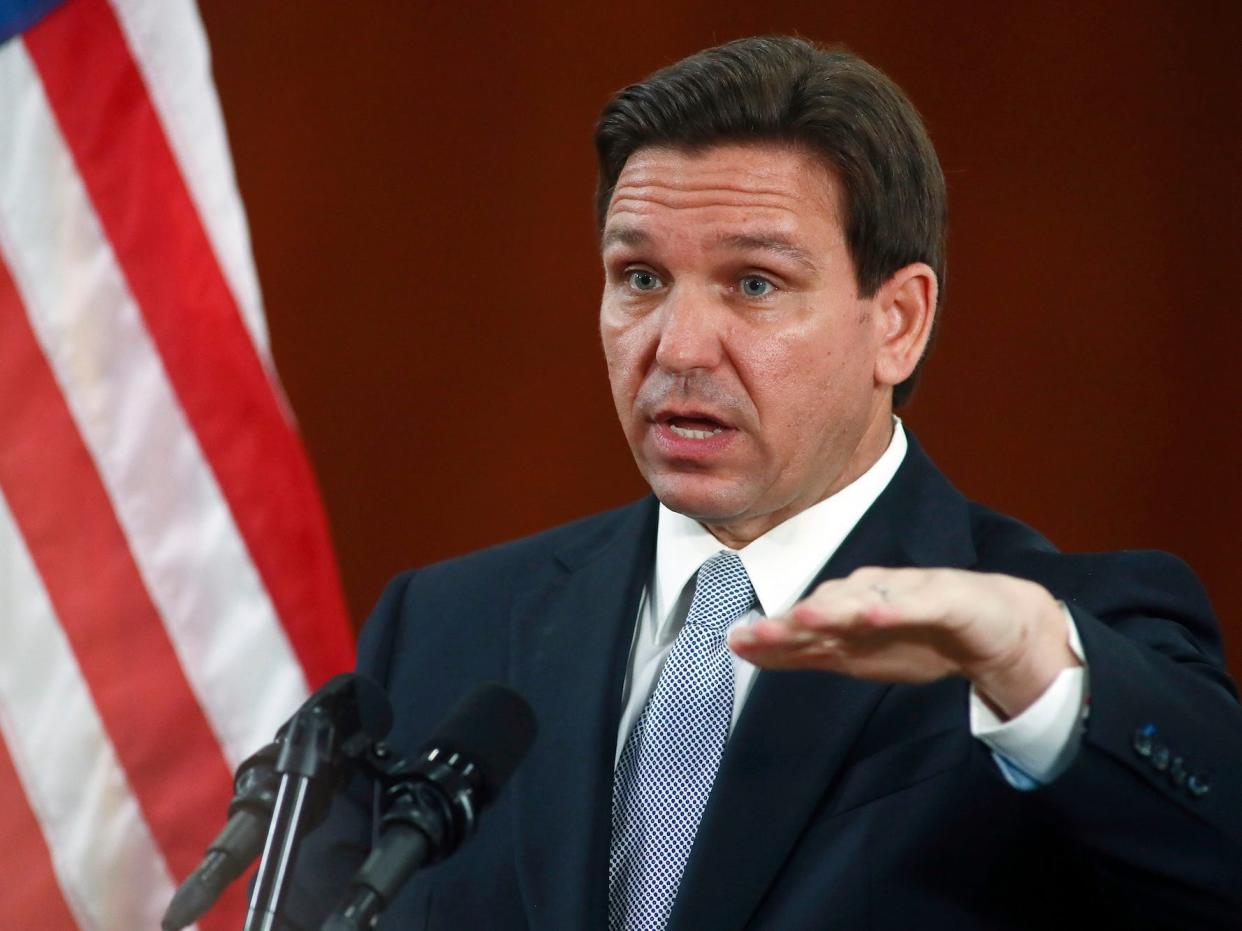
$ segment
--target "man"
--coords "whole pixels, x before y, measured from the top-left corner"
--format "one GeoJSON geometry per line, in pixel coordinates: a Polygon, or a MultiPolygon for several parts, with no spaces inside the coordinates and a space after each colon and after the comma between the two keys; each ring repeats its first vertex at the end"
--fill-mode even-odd
{"type": "MultiPolygon", "coordinates": [[[[944,269],[944,188],[935,153],[914,110],[888,79],[855,57],[787,38],[749,39],[697,54],[619,93],[604,110],[597,133],[604,288],[600,328],[617,414],[654,499],[396,579],[363,632],[359,668],[387,685],[397,714],[393,743],[412,752],[456,699],[479,680],[505,680],[530,700],[541,728],[532,752],[473,839],[451,859],[416,876],[381,928],[859,928],[1236,927],[1242,925],[1242,719],[1207,602],[1189,570],[1161,553],[1065,556],[1024,525],[964,500],[936,470],[892,413],[908,394],[931,336],[944,269]]],[[[373,840],[364,785],[306,843],[288,916],[293,925],[316,927],[373,840]]]]}

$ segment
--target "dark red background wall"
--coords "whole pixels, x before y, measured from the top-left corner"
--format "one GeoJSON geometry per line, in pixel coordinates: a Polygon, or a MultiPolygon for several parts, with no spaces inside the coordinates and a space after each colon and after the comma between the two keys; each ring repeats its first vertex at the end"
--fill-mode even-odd
{"type": "Polygon", "coordinates": [[[690,2],[585,5],[283,2],[256,4],[203,0],[203,12],[269,314],[275,356],[325,495],[352,613],[360,622],[390,575],[403,567],[449,556],[632,499],[645,491],[614,421],[595,330],[600,277],[593,236],[591,131],[598,107],[618,87],[700,47],[746,34],[780,31],[844,43],[894,76],[926,117],[949,180],[951,217],[949,294],[941,340],[906,419],[960,489],[1042,528],[1062,549],[1158,547],[1182,554],[1204,577],[1227,629],[1233,669],[1242,671],[1242,613],[1237,368],[1242,339],[1239,305],[1242,89],[1235,38],[1242,33],[1242,3],[1129,2],[1085,4],[690,2]]]}

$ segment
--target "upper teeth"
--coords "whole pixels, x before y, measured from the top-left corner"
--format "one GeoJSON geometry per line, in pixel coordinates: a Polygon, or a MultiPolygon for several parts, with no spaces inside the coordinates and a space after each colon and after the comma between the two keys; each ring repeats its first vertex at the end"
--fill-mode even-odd
{"type": "Polygon", "coordinates": [[[710,430],[697,430],[678,426],[670,423],[668,427],[677,435],[684,438],[699,439],[706,439],[721,431],[721,428],[714,428],[710,430]]]}

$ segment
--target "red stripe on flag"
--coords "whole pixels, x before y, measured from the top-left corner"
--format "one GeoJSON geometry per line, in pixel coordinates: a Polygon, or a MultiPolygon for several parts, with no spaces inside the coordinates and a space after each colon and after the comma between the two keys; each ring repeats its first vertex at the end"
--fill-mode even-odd
{"type": "MultiPolygon", "coordinates": [[[[223,819],[231,796],[231,775],[214,735],[186,681],[162,622],[137,569],[108,497],[24,311],[21,299],[4,263],[0,261],[0,437],[0,483],[118,757],[152,834],[176,876],[181,879],[196,865],[223,819]]],[[[239,927],[245,910],[237,893],[218,927],[239,927]]]]}
{"type": "Polygon", "coordinates": [[[23,789],[3,741],[0,739],[0,839],[0,876],[4,877],[0,896],[3,900],[3,926],[13,928],[35,928],[53,931],[75,931],[77,924],[66,903],[54,873],[50,853],[42,835],[40,826],[26,801],[23,789]]]}
{"type": "Polygon", "coordinates": [[[104,0],[71,0],[25,35],[26,45],[44,82],[50,103],[173,385],[312,687],[352,664],[353,647],[320,499],[301,444],[285,415],[238,310],[113,11],[104,0]],[[83,80],[82,62],[90,62],[90,79],[83,80]]]}

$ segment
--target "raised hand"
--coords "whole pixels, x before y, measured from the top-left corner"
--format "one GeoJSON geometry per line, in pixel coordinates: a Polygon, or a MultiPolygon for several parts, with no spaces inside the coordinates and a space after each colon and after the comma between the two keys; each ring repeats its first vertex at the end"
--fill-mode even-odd
{"type": "Polygon", "coordinates": [[[823,583],[786,615],[763,619],[732,631],[729,644],[736,654],[761,667],[773,669],[818,669],[871,680],[918,683],[958,674],[970,680],[983,698],[1003,716],[1014,717],[1036,700],[1062,669],[1080,665],[1067,643],[1066,621],[1060,607],[1048,591],[1036,583],[1009,576],[952,569],[872,568],[859,569],[848,577],[823,583]]]}

